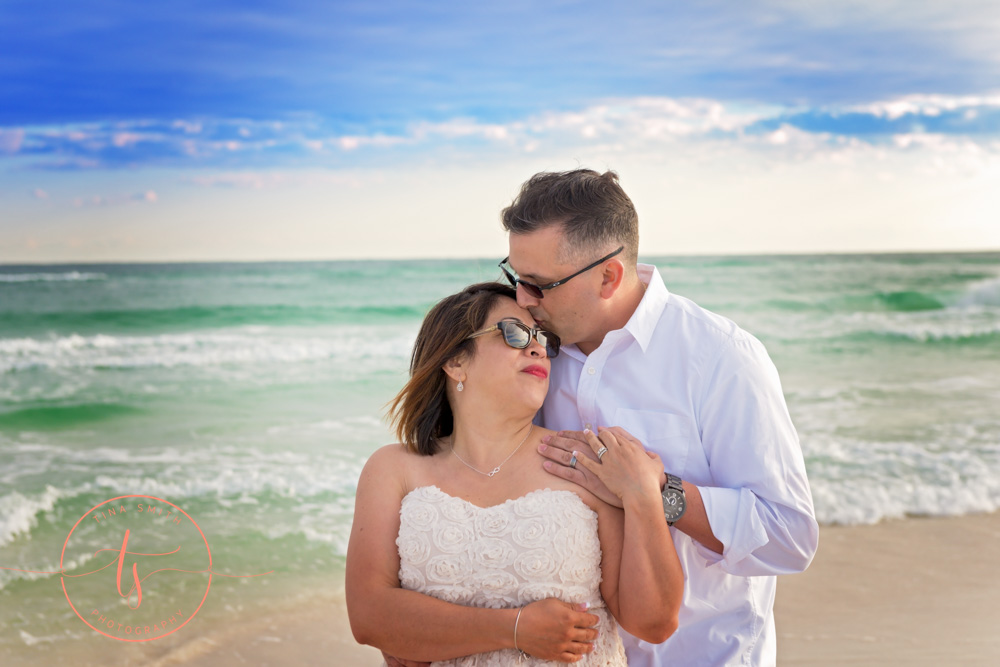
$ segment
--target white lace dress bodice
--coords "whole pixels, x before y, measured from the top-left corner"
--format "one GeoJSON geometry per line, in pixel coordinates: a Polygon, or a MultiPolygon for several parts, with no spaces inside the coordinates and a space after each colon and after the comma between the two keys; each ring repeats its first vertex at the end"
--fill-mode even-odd
{"type": "MultiPolygon", "coordinates": [[[[493,608],[517,608],[551,596],[572,603],[588,602],[591,612],[600,618],[595,650],[576,665],[625,667],[626,659],[615,621],[606,608],[598,587],[601,581],[601,550],[597,532],[597,515],[572,491],[546,489],[538,490],[496,506],[482,508],[460,498],[450,496],[434,485],[411,490],[401,501],[399,534],[396,542],[400,557],[399,577],[402,587],[466,606],[493,608]]],[[[519,654],[513,650],[501,650],[440,662],[434,665],[486,666],[518,664],[519,654]]],[[[526,665],[556,665],[530,656],[519,663],[526,665]]]]}

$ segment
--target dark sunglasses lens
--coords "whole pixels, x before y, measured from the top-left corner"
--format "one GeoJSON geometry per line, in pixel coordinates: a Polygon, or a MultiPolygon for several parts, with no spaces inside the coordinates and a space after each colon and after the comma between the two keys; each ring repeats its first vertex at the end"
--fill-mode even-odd
{"type": "Polygon", "coordinates": [[[516,277],[501,263],[500,267],[504,275],[508,281],[516,290],[519,285],[524,288],[527,293],[533,297],[539,299],[545,298],[544,297],[542,290],[536,285],[523,281],[516,277]]]}
{"type": "Polygon", "coordinates": [[[517,349],[525,349],[530,343],[530,331],[520,324],[513,322],[503,322],[501,325],[505,340],[508,345],[517,349]]]}
{"type": "Polygon", "coordinates": [[[512,287],[517,288],[517,279],[513,276],[511,272],[501,265],[501,270],[505,277],[512,287]]]}
{"type": "Polygon", "coordinates": [[[528,294],[537,299],[541,299],[544,298],[543,292],[536,285],[522,281],[519,281],[520,284],[525,290],[528,294]]]}
{"type": "Polygon", "coordinates": [[[539,331],[536,336],[537,341],[546,348],[547,357],[552,358],[556,357],[558,355],[560,346],[560,339],[556,335],[546,331],[539,331]]]}

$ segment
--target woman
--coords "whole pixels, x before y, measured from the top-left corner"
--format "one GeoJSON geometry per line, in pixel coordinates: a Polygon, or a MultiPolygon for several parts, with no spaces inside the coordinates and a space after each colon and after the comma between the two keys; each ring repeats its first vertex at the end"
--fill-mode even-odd
{"type": "Polygon", "coordinates": [[[531,424],[548,391],[549,357],[558,355],[558,337],[536,328],[528,311],[517,306],[514,289],[495,283],[481,283],[443,300],[426,316],[413,351],[410,380],[389,408],[401,443],[380,448],[367,462],[358,484],[354,522],[347,556],[346,595],[352,630],[357,641],[380,648],[386,654],[416,661],[449,661],[453,664],[510,664],[518,660],[575,662],[589,655],[589,664],[625,665],[625,659],[614,620],[631,633],[650,642],[662,642],[675,630],[684,579],[662,512],[659,486],[663,464],[639,445],[605,431],[589,435],[591,447],[602,456],[600,464],[582,455],[578,458],[624,500],[624,511],[609,506],[582,488],[545,473],[537,450],[543,436],[553,433],[531,424]]]}

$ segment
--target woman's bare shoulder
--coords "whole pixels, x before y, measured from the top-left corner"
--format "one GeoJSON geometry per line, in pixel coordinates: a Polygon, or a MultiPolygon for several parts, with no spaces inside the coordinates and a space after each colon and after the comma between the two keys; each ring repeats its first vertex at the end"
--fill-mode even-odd
{"type": "Polygon", "coordinates": [[[405,469],[408,460],[416,457],[404,444],[396,443],[380,447],[370,454],[364,465],[362,476],[374,475],[395,477],[405,469]]]}
{"type": "Polygon", "coordinates": [[[415,452],[405,444],[395,443],[380,447],[371,454],[365,464],[361,477],[377,477],[385,481],[399,481],[403,487],[408,489],[419,483],[433,468],[433,463],[441,454],[425,455],[415,452]]]}
{"type": "Polygon", "coordinates": [[[368,462],[376,461],[380,465],[397,462],[401,460],[405,460],[408,457],[416,457],[418,455],[410,450],[404,443],[394,443],[378,447],[369,457],[368,462]]]}

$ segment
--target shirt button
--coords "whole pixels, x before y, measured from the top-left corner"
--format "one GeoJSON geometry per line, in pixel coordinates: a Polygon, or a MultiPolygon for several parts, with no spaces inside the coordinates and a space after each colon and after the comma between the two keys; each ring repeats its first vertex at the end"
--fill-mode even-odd
{"type": "Polygon", "coordinates": [[[585,424],[585,428],[588,430],[592,430],[592,426],[590,423],[586,423],[588,424],[585,424]]]}
{"type": "Polygon", "coordinates": [[[594,367],[590,367],[587,372],[588,372],[589,375],[593,375],[596,373],[596,369],[594,367]]]}

